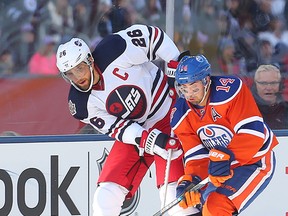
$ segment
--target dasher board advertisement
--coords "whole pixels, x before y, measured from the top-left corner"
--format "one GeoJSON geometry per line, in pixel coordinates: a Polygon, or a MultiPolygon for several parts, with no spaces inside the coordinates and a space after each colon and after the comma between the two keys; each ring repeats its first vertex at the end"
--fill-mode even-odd
{"type": "MultiPolygon", "coordinates": [[[[87,216],[92,216],[92,205],[97,179],[113,143],[112,140],[100,140],[96,141],[82,141],[70,142],[66,141],[56,142],[50,142],[0,143],[0,215],[20,215],[29,216],[33,215],[50,216],[82,215],[87,216]]],[[[275,149],[277,161],[276,171],[273,179],[266,189],[240,216],[263,215],[269,215],[286,216],[288,212],[287,202],[288,198],[288,189],[287,185],[288,179],[288,137],[279,137],[280,144],[275,149]]],[[[136,194],[129,200],[125,201],[122,209],[121,216],[151,216],[155,213],[160,210],[160,204],[158,192],[156,187],[155,168],[153,164],[142,182],[140,187],[136,194]]]]}

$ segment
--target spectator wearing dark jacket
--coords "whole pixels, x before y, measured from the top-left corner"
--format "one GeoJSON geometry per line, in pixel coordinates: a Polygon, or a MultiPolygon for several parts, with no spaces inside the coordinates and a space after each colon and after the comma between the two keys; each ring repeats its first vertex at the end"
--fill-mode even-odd
{"type": "Polygon", "coordinates": [[[288,102],[283,100],[282,93],[283,86],[280,70],[276,66],[268,64],[270,65],[260,65],[257,69],[255,73],[254,80],[254,85],[252,89],[253,94],[259,109],[263,116],[264,121],[273,129],[288,129],[288,102]]]}

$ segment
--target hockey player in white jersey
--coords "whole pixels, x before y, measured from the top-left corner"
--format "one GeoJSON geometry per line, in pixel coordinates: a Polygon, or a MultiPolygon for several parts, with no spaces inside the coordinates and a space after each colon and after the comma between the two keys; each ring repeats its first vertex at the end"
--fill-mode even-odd
{"type": "MultiPolygon", "coordinates": [[[[69,94],[69,108],[72,115],[83,122],[89,124],[102,133],[112,137],[115,141],[98,180],[98,186],[94,195],[93,206],[94,216],[119,216],[124,199],[132,197],[150,166],[155,160],[157,185],[162,203],[163,201],[165,171],[168,149],[173,149],[173,153],[167,190],[166,204],[175,199],[176,191],[176,185],[178,178],[184,174],[182,160],[182,151],[179,141],[169,136],[171,130],[170,125],[170,109],[173,104],[174,100],[169,94],[169,88],[167,82],[167,77],[152,61],[160,58],[165,61],[176,60],[179,56],[179,51],[171,39],[158,27],[139,25],[134,25],[124,30],[108,36],[101,41],[92,53],[87,45],[82,39],[74,38],[58,47],[57,54],[57,66],[65,80],[71,83],[71,88],[69,94]]],[[[170,210],[170,215],[191,215],[195,213],[193,209],[182,209],[178,207],[170,210]]]]}

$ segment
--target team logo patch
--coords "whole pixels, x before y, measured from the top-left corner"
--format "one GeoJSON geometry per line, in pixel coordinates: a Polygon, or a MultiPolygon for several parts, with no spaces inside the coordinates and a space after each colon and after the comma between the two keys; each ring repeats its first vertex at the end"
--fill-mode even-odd
{"type": "Polygon", "coordinates": [[[233,134],[229,129],[223,126],[219,125],[215,125],[211,124],[213,125],[207,125],[203,127],[202,127],[198,130],[198,134],[204,146],[208,148],[209,149],[211,149],[218,145],[220,145],[224,147],[228,147],[227,146],[230,142],[232,140],[233,134]]]}
{"type": "Polygon", "coordinates": [[[147,102],[144,94],[141,88],[132,85],[128,85],[126,86],[121,86],[117,88],[112,91],[107,99],[106,106],[108,112],[112,115],[126,119],[134,119],[141,118],[144,114],[147,108],[147,102]]]}
{"type": "Polygon", "coordinates": [[[70,99],[68,104],[69,106],[69,110],[71,114],[71,115],[75,115],[77,112],[76,113],[76,108],[75,103],[73,103],[70,99]]]}

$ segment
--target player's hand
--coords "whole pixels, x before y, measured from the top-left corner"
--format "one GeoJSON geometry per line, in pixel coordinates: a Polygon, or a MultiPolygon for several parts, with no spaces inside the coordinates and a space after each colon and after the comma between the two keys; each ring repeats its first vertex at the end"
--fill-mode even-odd
{"type": "Polygon", "coordinates": [[[190,57],[190,51],[187,50],[187,51],[182,52],[178,57],[177,61],[175,60],[170,60],[167,64],[167,68],[166,75],[169,77],[175,78],[175,72],[178,65],[180,61],[184,56],[189,55],[190,57]]]}
{"type": "Polygon", "coordinates": [[[154,129],[149,132],[145,131],[143,131],[140,143],[140,148],[142,147],[146,153],[153,155],[156,154],[160,156],[165,159],[169,158],[168,157],[168,152],[167,150],[171,149],[173,150],[172,155],[172,160],[178,158],[183,152],[181,146],[181,144],[179,140],[171,137],[166,134],[163,133],[157,129],[154,129]]]}
{"type": "MultiPolygon", "coordinates": [[[[198,176],[194,176],[187,174],[179,178],[178,183],[176,189],[176,196],[177,198],[181,196],[187,187],[192,184],[195,185],[197,185],[201,180],[198,176]]],[[[189,207],[194,207],[199,204],[201,204],[200,200],[201,196],[200,192],[198,190],[196,191],[186,192],[183,198],[179,203],[179,206],[185,209],[189,207]]]]}
{"type": "Polygon", "coordinates": [[[167,68],[166,75],[169,77],[175,78],[175,72],[177,67],[179,63],[179,62],[174,60],[170,60],[167,65],[167,68]]]}
{"type": "Polygon", "coordinates": [[[209,155],[209,159],[210,159],[208,171],[209,175],[210,182],[216,187],[220,187],[222,183],[231,178],[232,178],[233,174],[233,170],[231,170],[231,163],[234,159],[235,157],[232,151],[231,151],[227,148],[220,146],[216,146],[215,148],[210,150],[209,155]]]}

